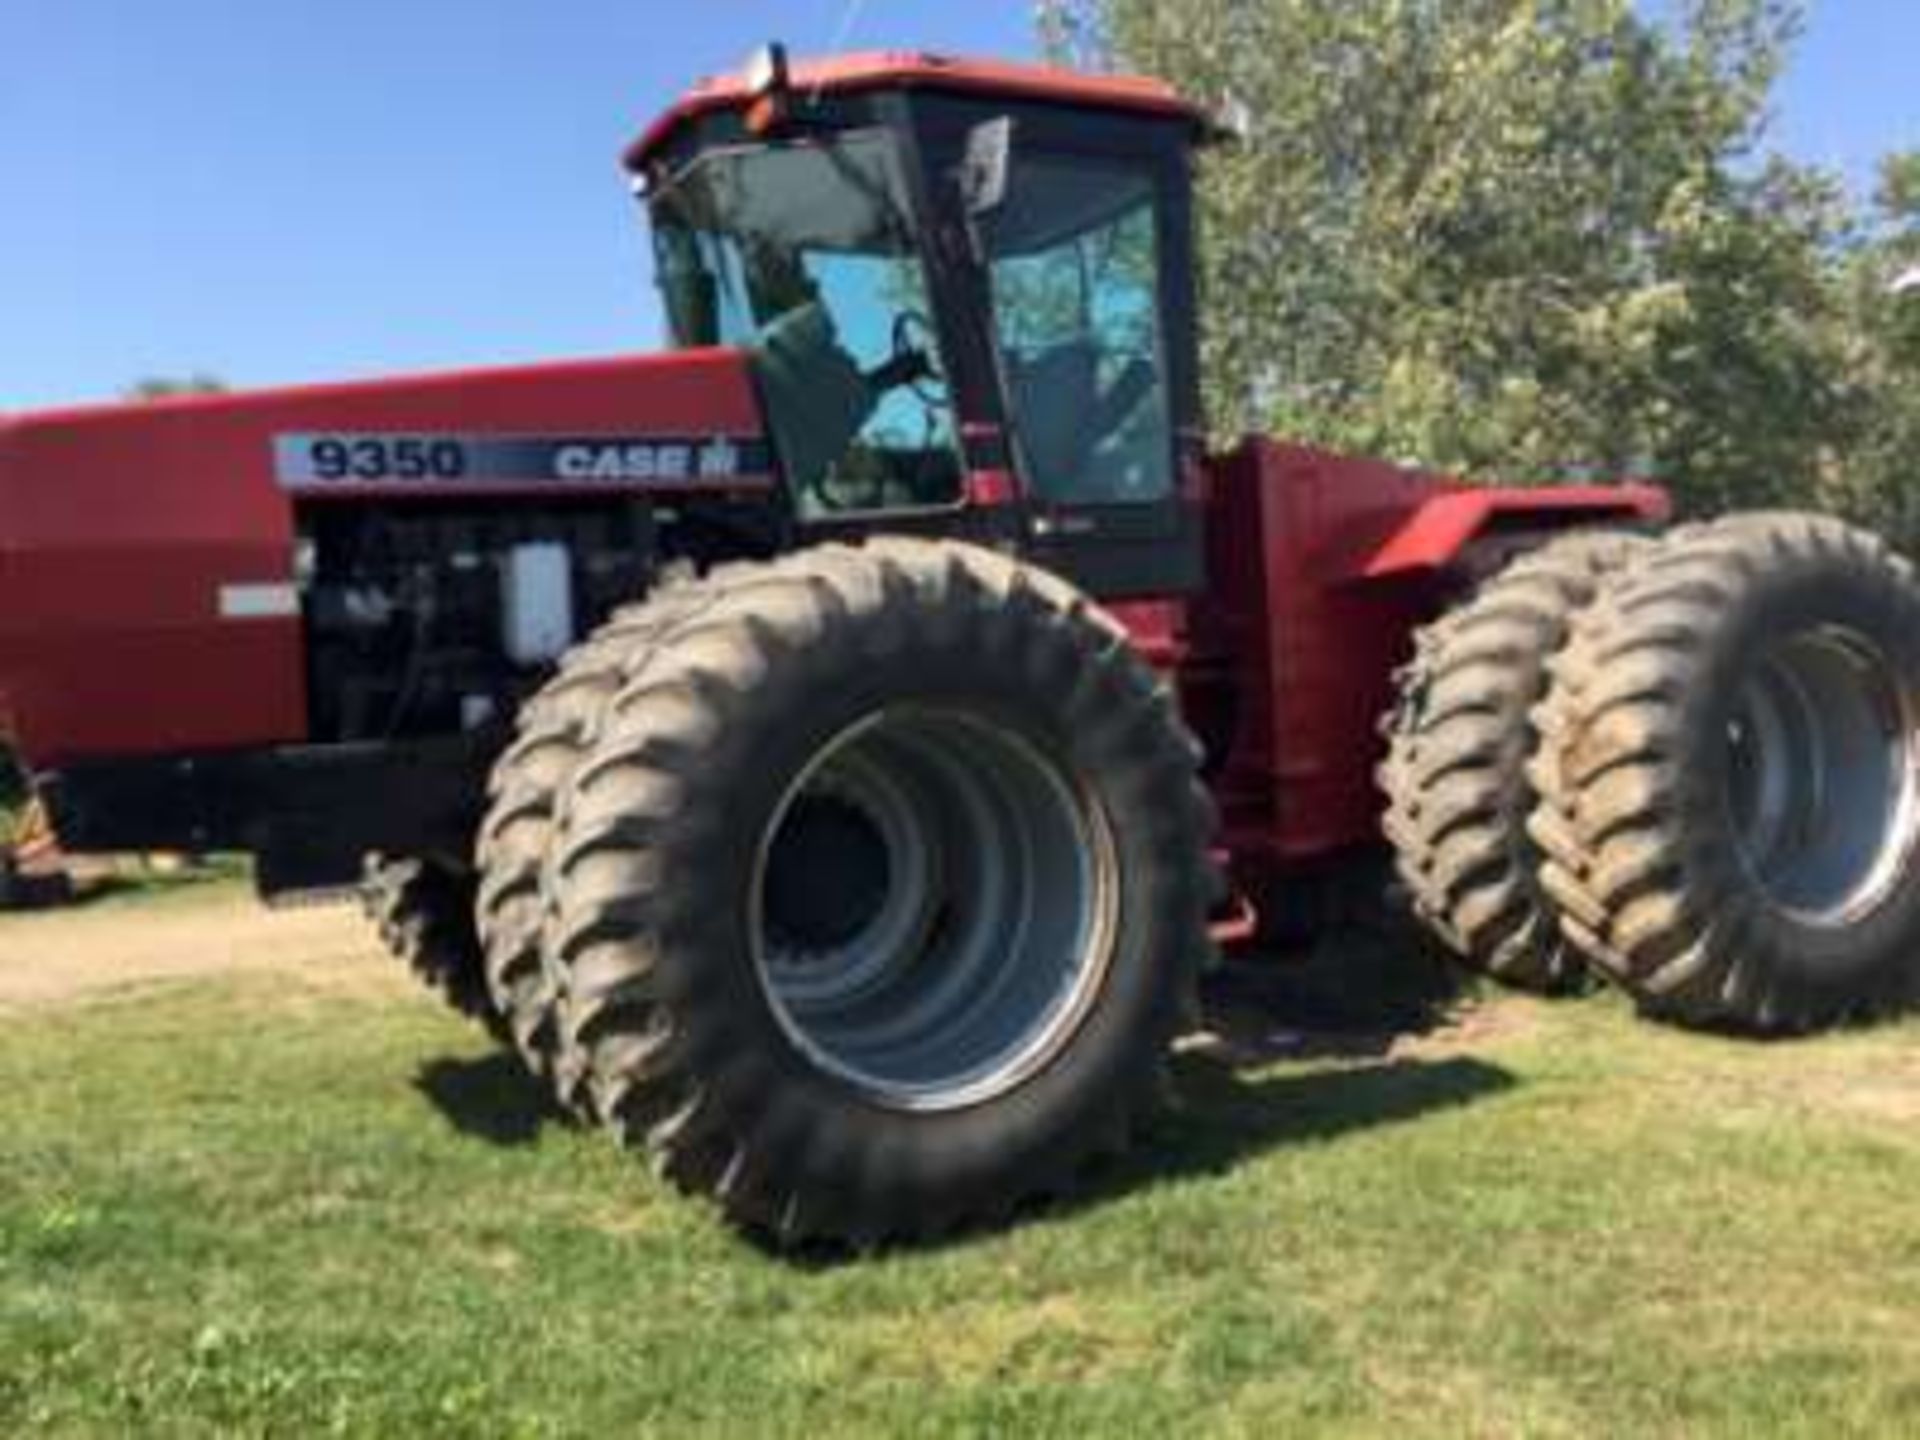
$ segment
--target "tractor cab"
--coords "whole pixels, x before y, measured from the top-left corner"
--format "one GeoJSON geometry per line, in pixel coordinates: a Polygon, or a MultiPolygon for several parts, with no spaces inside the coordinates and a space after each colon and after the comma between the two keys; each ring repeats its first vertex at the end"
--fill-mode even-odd
{"type": "Polygon", "coordinates": [[[706,81],[646,132],[625,157],[651,215],[657,281],[675,348],[730,346],[747,350],[791,508],[802,530],[820,535],[875,526],[1013,541],[1101,595],[1167,594],[1200,580],[1199,526],[1186,476],[1199,440],[1191,265],[1189,153],[1205,121],[1162,83],[914,55],[865,55],[793,67],[771,46],[740,76],[706,81]]]}

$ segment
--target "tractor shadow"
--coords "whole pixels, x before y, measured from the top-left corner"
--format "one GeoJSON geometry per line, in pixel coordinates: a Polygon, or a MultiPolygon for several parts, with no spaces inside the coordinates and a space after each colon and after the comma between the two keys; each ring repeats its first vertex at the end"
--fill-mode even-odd
{"type": "MultiPolygon", "coordinates": [[[[1179,1103],[1172,1117],[1156,1123],[1154,1134],[1075,1205],[1149,1181],[1191,1171],[1218,1173],[1242,1156],[1296,1140],[1313,1140],[1417,1117],[1429,1111],[1464,1104],[1513,1085],[1509,1072],[1463,1056],[1434,1059],[1389,1055],[1395,1035],[1377,1031],[1283,1031],[1279,1040],[1230,1041],[1185,1049],[1172,1060],[1179,1103]],[[1351,1063],[1303,1074],[1252,1077],[1246,1072],[1286,1060],[1337,1060],[1351,1063]]],[[[480,1057],[443,1057],[419,1066],[412,1085],[453,1130],[504,1149],[531,1145],[546,1127],[577,1128],[516,1056],[503,1051],[480,1057]]]]}
{"type": "Polygon", "coordinates": [[[1207,993],[1203,1028],[1182,1040],[1171,1062],[1174,1103],[1144,1129],[1129,1152],[1089,1177],[1091,1184],[1041,1211],[1057,1217],[1092,1210],[1136,1192],[1224,1175],[1269,1152],[1411,1122],[1494,1098],[1520,1084],[1513,1072],[1496,1063],[1452,1050],[1452,1040],[1432,1035],[1459,1018],[1458,1004],[1423,1010],[1417,1019],[1403,1012],[1345,1013],[1336,1024],[1315,1007],[1302,1007],[1285,976],[1216,976],[1207,993]]]}
{"type": "Polygon", "coordinates": [[[1504,1067],[1462,1055],[1433,1058],[1394,1056],[1337,1063],[1303,1073],[1252,1074],[1214,1059],[1182,1054],[1173,1064],[1178,1103],[1140,1133],[1127,1155],[1094,1170],[1074,1193],[1024,1205],[1005,1221],[966,1227],[932,1239],[889,1243],[870,1253],[827,1242],[785,1250],[769,1236],[743,1231],[740,1240],[767,1259],[805,1272],[826,1273],[861,1261],[873,1253],[912,1257],[955,1251],[1037,1222],[1069,1220],[1146,1191],[1221,1177],[1260,1155],[1285,1147],[1324,1142],[1449,1111],[1506,1093],[1520,1082],[1504,1067]]]}
{"type": "MultiPolygon", "coordinates": [[[[1203,986],[1201,1026],[1179,1043],[1171,1063],[1174,1104],[1141,1130],[1127,1154],[1094,1169],[1075,1192],[1021,1207],[1005,1225],[971,1226],[934,1239],[883,1246],[898,1255],[934,1254],[980,1242],[999,1230],[1089,1213],[1139,1192],[1219,1177],[1266,1153],[1419,1120],[1510,1093],[1520,1082],[1511,1070],[1460,1050],[1473,1036],[1471,990],[1453,968],[1423,946],[1369,944],[1362,955],[1351,936],[1336,943],[1340,953],[1262,957],[1223,966],[1203,986]]],[[[804,1270],[829,1272],[862,1256],[834,1244],[783,1250],[767,1237],[748,1233],[741,1238],[767,1258],[804,1270]]]]}
{"type": "Polygon", "coordinates": [[[532,1144],[546,1126],[572,1128],[573,1123],[515,1053],[502,1049],[477,1057],[442,1057],[421,1065],[412,1080],[415,1087],[451,1127],[459,1133],[506,1149],[532,1144]]]}
{"type": "Polygon", "coordinates": [[[1135,1191],[1224,1173],[1269,1151],[1405,1123],[1496,1097],[1520,1083],[1509,1069],[1458,1050],[1458,1025],[1471,999],[1470,985],[1436,951],[1393,927],[1327,937],[1300,955],[1254,957],[1225,964],[1203,985],[1201,1025],[1178,1044],[1172,1063],[1176,1104],[1085,1190],[1050,1207],[1056,1216],[1094,1208],[1135,1191]]]}
{"type": "MultiPolygon", "coordinates": [[[[1259,958],[1227,964],[1204,986],[1202,1026],[1182,1040],[1173,1058],[1175,1105],[1146,1128],[1128,1154],[1097,1169],[1077,1193],[1025,1208],[1011,1218],[1011,1227],[1092,1211],[1136,1192],[1222,1175],[1265,1153],[1418,1120],[1498,1096],[1519,1083],[1511,1071],[1457,1049],[1466,1032],[1455,1030],[1465,998],[1458,975],[1417,948],[1383,947],[1361,955],[1349,937],[1338,954],[1259,958]]],[[[515,1055],[503,1050],[480,1056],[442,1057],[421,1065],[412,1082],[457,1133],[503,1148],[527,1147],[549,1126],[575,1127],[515,1055]]],[[[768,1257],[803,1270],[831,1270],[860,1256],[835,1245],[781,1250],[766,1237],[745,1233],[741,1238],[768,1257]]],[[[938,1239],[883,1248],[899,1253],[933,1253],[978,1242],[996,1228],[970,1227],[938,1239]]]]}
{"type": "Polygon", "coordinates": [[[1177,1057],[1174,1068],[1181,1101],[1169,1115],[1154,1123],[1143,1142],[1067,1209],[1096,1204],[1148,1185],[1227,1172],[1242,1162],[1279,1147],[1321,1141],[1410,1121],[1484,1100],[1513,1089],[1519,1081],[1506,1068],[1462,1054],[1442,1057],[1392,1056],[1279,1075],[1250,1075],[1210,1059],[1177,1057]]]}

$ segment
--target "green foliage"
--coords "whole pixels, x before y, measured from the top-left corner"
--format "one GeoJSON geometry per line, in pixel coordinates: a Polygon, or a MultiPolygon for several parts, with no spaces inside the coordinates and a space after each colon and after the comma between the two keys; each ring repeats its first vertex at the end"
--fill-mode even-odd
{"type": "Polygon", "coordinates": [[[219,378],[199,372],[181,376],[158,376],[142,378],[126,388],[121,398],[132,401],[149,401],[188,396],[224,393],[229,387],[219,378]]]}
{"type": "Polygon", "coordinates": [[[1880,183],[1862,234],[1839,268],[1837,333],[1845,358],[1849,429],[1828,472],[1825,488],[1829,502],[1893,535],[1910,549],[1920,548],[1920,495],[1915,494],[1914,456],[1920,453],[1920,150],[1890,156],[1882,163],[1880,183]]]}
{"type": "Polygon", "coordinates": [[[1492,478],[1542,481],[1597,471],[1654,473],[1696,508],[1815,500],[1880,520],[1894,488],[1890,463],[1913,433],[1913,304],[1888,306],[1885,273],[1891,252],[1912,253],[1920,161],[1890,162],[1872,244],[1832,178],[1767,151],[1766,106],[1798,25],[1798,7],[1783,0],[1687,0],[1664,26],[1628,0],[1050,0],[1039,7],[1043,38],[1071,62],[1155,72],[1246,127],[1243,140],[1212,152],[1202,169],[1205,358],[1213,423],[1226,434],[1260,428],[1492,478]]]}

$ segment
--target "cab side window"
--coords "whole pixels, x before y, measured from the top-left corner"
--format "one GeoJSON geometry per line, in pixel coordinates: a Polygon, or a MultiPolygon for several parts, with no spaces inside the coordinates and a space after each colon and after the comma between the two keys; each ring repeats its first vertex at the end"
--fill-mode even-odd
{"type": "Polygon", "coordinates": [[[1007,201],[991,219],[989,238],[995,322],[1031,483],[1041,499],[1066,504],[1127,504],[1165,500],[1173,491],[1174,465],[1169,397],[1160,326],[1156,190],[1153,175],[1141,167],[1075,157],[1022,155],[1013,169],[1007,201]]]}

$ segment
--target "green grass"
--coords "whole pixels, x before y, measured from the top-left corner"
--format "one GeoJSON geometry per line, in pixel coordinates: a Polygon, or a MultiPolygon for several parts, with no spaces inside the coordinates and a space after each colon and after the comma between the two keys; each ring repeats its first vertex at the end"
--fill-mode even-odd
{"type": "Polygon", "coordinates": [[[236,903],[252,890],[251,860],[238,854],[212,854],[180,868],[169,869],[148,864],[136,856],[119,857],[110,873],[82,880],[80,887],[81,902],[88,910],[209,903],[236,903]]]}
{"type": "Polygon", "coordinates": [[[552,1124],[514,1070],[457,1021],[380,985],[329,991],[251,977],[12,1017],[0,1061],[0,1432],[150,1433],[942,1435],[1915,1433],[1920,1430],[1920,1066],[1912,1027],[1769,1048],[1681,1036],[1638,1025],[1608,1002],[1550,1009],[1508,1001],[1475,1045],[1371,1063],[1291,1063],[1240,1076],[1192,1064],[1188,1106],[1135,1162],[1077,1207],[937,1250],[803,1267],[768,1257],[667,1192],[598,1137],[552,1124]]]}

